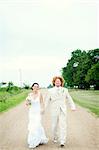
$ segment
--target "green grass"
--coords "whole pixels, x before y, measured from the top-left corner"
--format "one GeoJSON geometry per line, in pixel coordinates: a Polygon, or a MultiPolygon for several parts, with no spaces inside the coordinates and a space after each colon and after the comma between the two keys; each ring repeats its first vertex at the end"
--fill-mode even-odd
{"type": "Polygon", "coordinates": [[[7,92],[0,92],[0,96],[2,97],[6,96],[5,97],[4,101],[1,101],[0,104],[0,112],[3,112],[15,106],[23,101],[24,101],[24,100],[26,97],[29,91],[30,90],[22,90],[20,93],[16,94],[11,94],[7,92]]]}
{"type": "Polygon", "coordinates": [[[99,91],[89,90],[69,90],[70,94],[75,102],[79,105],[88,109],[97,116],[99,117],[99,91]]]}

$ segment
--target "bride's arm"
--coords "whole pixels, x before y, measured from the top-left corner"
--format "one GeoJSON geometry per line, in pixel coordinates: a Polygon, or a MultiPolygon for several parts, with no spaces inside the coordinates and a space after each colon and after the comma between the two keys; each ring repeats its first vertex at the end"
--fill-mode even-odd
{"type": "Polygon", "coordinates": [[[30,92],[26,98],[26,99],[25,103],[27,106],[31,104],[31,101],[30,92]]]}

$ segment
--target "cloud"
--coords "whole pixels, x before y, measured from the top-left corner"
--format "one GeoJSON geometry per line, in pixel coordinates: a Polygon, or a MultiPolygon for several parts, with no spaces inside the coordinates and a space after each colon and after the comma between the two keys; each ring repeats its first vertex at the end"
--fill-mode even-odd
{"type": "Polygon", "coordinates": [[[35,56],[21,56],[14,58],[4,57],[6,58],[1,58],[0,63],[0,68],[4,69],[4,68],[8,70],[9,69],[19,68],[23,68],[25,70],[32,70],[30,69],[38,70],[45,69],[49,69],[48,67],[54,68],[61,67],[63,64],[63,57],[59,56],[61,57],[57,56],[43,56],[39,55],[41,56],[37,56],[33,55],[35,56]]]}
{"type": "Polygon", "coordinates": [[[0,59],[0,72],[1,70],[0,77],[1,75],[0,79],[3,79],[5,81],[11,81],[11,80],[19,84],[20,80],[19,73],[20,69],[22,73],[22,82],[31,83],[34,81],[38,81],[42,86],[45,85],[47,85],[47,83],[50,83],[51,78],[56,75],[60,75],[61,73],[61,68],[64,67],[66,61],[64,57],[54,56],[40,56],[34,55],[36,56],[20,56],[16,58],[11,58],[7,57],[3,58],[0,59]]]}
{"type": "MultiPolygon", "coordinates": [[[[99,36],[99,32],[97,22],[97,0],[0,0],[0,57],[0,73],[0,80],[12,80],[18,82],[19,80],[19,69],[23,70],[22,71],[22,77],[23,81],[32,82],[33,80],[37,80],[42,83],[47,84],[54,75],[59,74],[62,67],[66,65],[67,61],[70,57],[70,53],[78,48],[84,50],[97,48],[99,46],[98,42],[99,36]]],[[[99,25],[99,18],[98,23],[99,25]]]]}

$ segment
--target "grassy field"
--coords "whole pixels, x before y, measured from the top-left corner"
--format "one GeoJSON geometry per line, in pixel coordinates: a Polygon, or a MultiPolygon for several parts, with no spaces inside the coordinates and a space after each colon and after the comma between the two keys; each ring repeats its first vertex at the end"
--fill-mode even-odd
{"type": "MultiPolygon", "coordinates": [[[[99,117],[99,91],[89,90],[69,90],[69,92],[75,102],[76,103],[81,106],[86,108],[96,115],[97,116],[99,117]]],[[[22,90],[22,92],[16,94],[12,94],[5,91],[1,92],[3,91],[0,91],[0,112],[2,112],[8,110],[8,109],[13,107],[20,103],[25,99],[27,95],[30,91],[28,90],[22,90]]]]}
{"type": "Polygon", "coordinates": [[[22,102],[26,97],[29,91],[27,90],[23,90],[19,93],[15,94],[11,94],[5,91],[1,92],[3,91],[0,91],[0,112],[2,112],[8,110],[8,109],[13,107],[22,102]]]}
{"type": "Polygon", "coordinates": [[[97,114],[95,115],[99,117],[99,91],[89,90],[69,90],[69,92],[75,102],[81,106],[86,108],[89,109],[92,113],[97,114]]]}

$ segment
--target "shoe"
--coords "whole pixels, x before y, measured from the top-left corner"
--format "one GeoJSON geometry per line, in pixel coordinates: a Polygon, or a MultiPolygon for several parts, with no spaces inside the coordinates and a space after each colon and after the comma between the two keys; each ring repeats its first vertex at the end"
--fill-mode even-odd
{"type": "Polygon", "coordinates": [[[34,149],[36,146],[29,145],[29,149],[34,149]]]}
{"type": "Polygon", "coordinates": [[[30,145],[29,144],[29,149],[32,149],[34,147],[30,145]]]}
{"type": "Polygon", "coordinates": [[[64,147],[65,145],[64,141],[63,143],[62,141],[60,144],[60,147],[64,147]]]}
{"type": "Polygon", "coordinates": [[[52,141],[55,143],[57,143],[57,140],[55,139],[52,141]]]}
{"type": "Polygon", "coordinates": [[[65,145],[64,144],[60,144],[60,147],[64,147],[65,145]]]}
{"type": "Polygon", "coordinates": [[[55,137],[53,140],[54,143],[57,143],[57,139],[55,137]]]}

